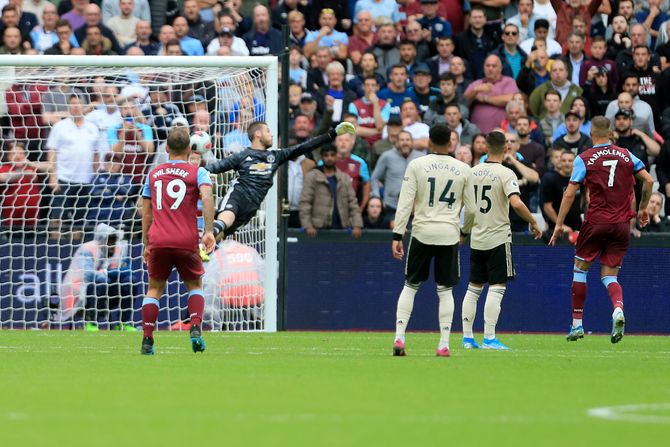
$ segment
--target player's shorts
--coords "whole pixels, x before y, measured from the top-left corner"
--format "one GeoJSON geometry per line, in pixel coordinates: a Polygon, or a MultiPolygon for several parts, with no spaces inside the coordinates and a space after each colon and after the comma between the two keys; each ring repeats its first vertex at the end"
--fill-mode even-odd
{"type": "Polygon", "coordinates": [[[509,242],[488,250],[481,250],[471,249],[470,268],[470,282],[476,284],[503,284],[510,280],[513,280],[515,276],[512,254],[512,244],[509,242]]]}
{"type": "Polygon", "coordinates": [[[149,279],[163,281],[167,280],[173,268],[176,268],[181,279],[187,281],[196,280],[203,276],[205,272],[201,258],[198,252],[183,249],[167,248],[157,248],[151,249],[148,263],[149,279]]]}
{"type": "Polygon", "coordinates": [[[429,278],[430,264],[432,259],[434,259],[434,266],[435,280],[437,284],[448,287],[452,287],[457,284],[460,276],[460,265],[459,248],[458,244],[452,245],[432,245],[424,244],[412,236],[409,245],[405,270],[405,277],[407,282],[411,284],[418,284],[425,281],[429,278]]]}
{"type": "Polygon", "coordinates": [[[229,189],[227,193],[217,204],[217,216],[224,211],[232,211],[235,215],[235,220],[233,225],[225,230],[225,234],[229,235],[233,233],[239,228],[247,224],[255,215],[258,208],[252,205],[247,197],[234,188],[234,186],[229,189]]]}
{"type": "Polygon", "coordinates": [[[593,262],[599,255],[601,264],[610,267],[620,267],[622,263],[629,244],[630,230],[630,226],[628,222],[624,222],[615,224],[590,224],[586,221],[582,226],[576,244],[576,258],[588,262],[593,262]]]}

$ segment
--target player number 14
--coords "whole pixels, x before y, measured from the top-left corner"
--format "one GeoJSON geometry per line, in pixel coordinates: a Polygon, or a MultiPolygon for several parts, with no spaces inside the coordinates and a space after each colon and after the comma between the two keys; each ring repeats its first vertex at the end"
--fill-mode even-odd
{"type": "Polygon", "coordinates": [[[614,185],[615,175],[616,171],[616,167],[618,163],[618,160],[607,160],[602,162],[603,166],[606,166],[610,168],[609,176],[608,181],[608,187],[613,187],[614,185]]]}
{"type": "MultiPolygon", "coordinates": [[[[187,188],[185,182],[180,179],[173,179],[166,185],[166,192],[169,197],[175,200],[170,207],[171,211],[177,209],[185,198],[187,188]]],[[[156,191],[156,207],[159,211],[163,209],[163,181],[159,180],[154,183],[156,191]]]]}

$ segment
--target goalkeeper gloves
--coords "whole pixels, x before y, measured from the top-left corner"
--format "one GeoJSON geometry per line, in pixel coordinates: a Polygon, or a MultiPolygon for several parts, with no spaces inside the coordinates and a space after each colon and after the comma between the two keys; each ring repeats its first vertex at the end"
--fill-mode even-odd
{"type": "Polygon", "coordinates": [[[335,127],[336,135],[339,136],[344,134],[348,134],[355,135],[355,129],[354,125],[350,123],[345,121],[346,122],[342,122],[335,127]]]}

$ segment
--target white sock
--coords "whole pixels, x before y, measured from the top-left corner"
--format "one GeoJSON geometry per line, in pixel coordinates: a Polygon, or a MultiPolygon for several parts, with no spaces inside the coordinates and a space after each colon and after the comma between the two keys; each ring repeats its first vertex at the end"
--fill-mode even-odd
{"type": "Polygon", "coordinates": [[[574,328],[578,327],[582,325],[582,319],[579,319],[573,318],[572,327],[574,328]]]}
{"type": "Polygon", "coordinates": [[[418,285],[406,283],[402,290],[399,297],[397,306],[396,323],[396,340],[399,339],[404,342],[405,331],[412,312],[414,300],[416,294],[418,290],[418,285]]]}
{"type": "Polygon", "coordinates": [[[483,290],[483,287],[476,287],[472,285],[469,285],[462,304],[462,314],[463,336],[466,338],[473,338],[473,328],[477,307],[477,302],[483,290]]]}
{"type": "Polygon", "coordinates": [[[440,330],[440,339],[438,349],[442,349],[449,346],[449,342],[450,332],[453,320],[454,306],[453,292],[452,288],[443,287],[438,285],[437,290],[439,301],[438,317],[440,330]]]}
{"type": "Polygon", "coordinates": [[[623,311],[620,307],[616,307],[613,312],[613,316],[620,312],[623,313],[623,311]]]}
{"type": "Polygon", "coordinates": [[[495,339],[495,330],[500,312],[501,308],[501,304],[506,288],[505,286],[489,286],[484,309],[484,339],[495,339]]]}

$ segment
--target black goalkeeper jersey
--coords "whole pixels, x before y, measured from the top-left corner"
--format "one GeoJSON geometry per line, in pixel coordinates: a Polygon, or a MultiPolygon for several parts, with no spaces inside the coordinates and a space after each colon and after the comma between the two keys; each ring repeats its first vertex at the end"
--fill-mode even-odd
{"type": "Polygon", "coordinates": [[[336,133],[334,129],[326,133],[310,139],[300,144],[287,148],[276,150],[258,150],[246,148],[240,152],[220,160],[207,164],[206,169],[212,173],[221,173],[233,170],[237,171],[237,176],[233,182],[236,191],[244,195],[249,201],[249,205],[256,209],[259,208],[267,193],[272,186],[274,174],[282,164],[293,158],[310,152],[334,140],[336,133]]]}

